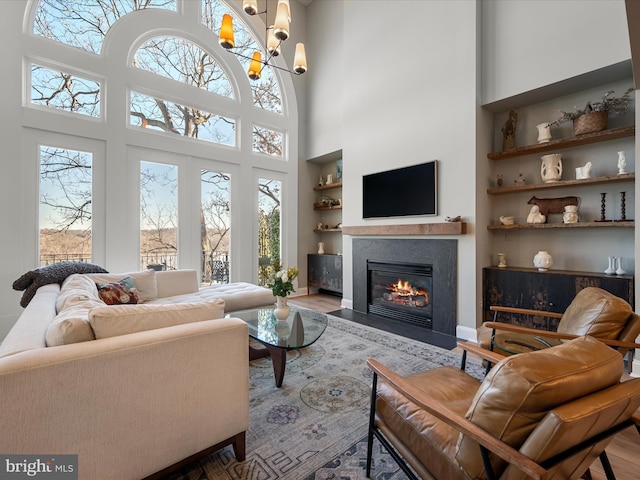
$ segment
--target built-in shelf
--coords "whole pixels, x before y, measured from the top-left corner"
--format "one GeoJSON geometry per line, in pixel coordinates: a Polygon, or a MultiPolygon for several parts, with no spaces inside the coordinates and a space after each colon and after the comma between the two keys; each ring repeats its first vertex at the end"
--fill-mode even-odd
{"type": "Polygon", "coordinates": [[[343,226],[342,231],[344,235],[359,236],[394,236],[423,235],[457,235],[466,233],[466,222],[444,222],[442,223],[412,224],[394,225],[347,226],[343,226]]]}
{"type": "Polygon", "coordinates": [[[581,186],[593,184],[613,183],[631,181],[635,180],[635,173],[622,174],[575,180],[568,180],[542,184],[520,185],[492,188],[487,189],[487,193],[494,195],[514,193],[518,192],[554,188],[562,187],[581,186]]]}
{"type": "Polygon", "coordinates": [[[527,224],[499,225],[487,225],[488,230],[513,230],[524,229],[528,230],[545,229],[570,228],[632,228],[636,225],[633,220],[629,220],[625,221],[614,221],[594,222],[562,223],[527,224]]]}
{"type": "Polygon", "coordinates": [[[531,154],[540,153],[565,148],[601,142],[626,137],[630,137],[635,135],[635,126],[630,126],[612,129],[556,140],[552,140],[547,143],[538,144],[520,147],[506,151],[488,153],[488,158],[492,160],[499,160],[518,157],[531,154]]]}
{"type": "Polygon", "coordinates": [[[327,228],[323,229],[315,229],[312,231],[321,233],[328,232],[332,232],[337,233],[342,232],[342,229],[338,228],[327,228]]]}
{"type": "Polygon", "coordinates": [[[322,186],[318,186],[314,187],[314,190],[317,191],[329,190],[330,189],[342,188],[342,184],[343,183],[339,182],[338,183],[334,183],[328,184],[322,186]]]}

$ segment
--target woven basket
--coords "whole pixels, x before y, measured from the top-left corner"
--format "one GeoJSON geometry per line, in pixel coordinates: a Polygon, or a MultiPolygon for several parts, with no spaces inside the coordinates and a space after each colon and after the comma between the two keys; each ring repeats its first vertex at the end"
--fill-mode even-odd
{"type": "Polygon", "coordinates": [[[574,135],[581,135],[601,131],[607,129],[608,119],[608,112],[592,112],[580,116],[573,121],[574,135]]]}

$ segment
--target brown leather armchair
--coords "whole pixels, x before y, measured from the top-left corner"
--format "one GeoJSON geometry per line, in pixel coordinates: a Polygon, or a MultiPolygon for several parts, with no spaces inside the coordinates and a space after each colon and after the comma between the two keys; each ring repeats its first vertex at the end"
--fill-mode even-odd
{"type": "Polygon", "coordinates": [[[630,372],[634,348],[640,348],[640,344],[633,343],[640,332],[640,315],[634,313],[631,306],[624,300],[602,289],[594,287],[587,287],[578,293],[564,314],[503,306],[490,306],[490,310],[494,312],[494,322],[485,322],[478,331],[478,345],[504,355],[528,352],[551,347],[578,336],[589,335],[618,350],[623,356],[629,353],[628,368],[630,372]],[[556,332],[528,328],[496,321],[500,313],[518,314],[552,318],[561,318],[556,332]]]}
{"type": "MultiPolygon", "coordinates": [[[[367,458],[367,477],[371,473],[373,440],[378,438],[411,479],[452,480],[489,479],[511,480],[538,479],[579,479],[599,456],[608,465],[604,449],[616,433],[633,425],[632,415],[640,405],[640,377],[620,383],[624,361],[619,353],[588,335],[549,349],[507,357],[498,362],[481,382],[456,367],[446,366],[403,377],[390,370],[375,360],[369,358],[368,365],[374,372],[367,458]]],[[[609,479],[615,478],[611,469],[604,467],[609,479]]]]}

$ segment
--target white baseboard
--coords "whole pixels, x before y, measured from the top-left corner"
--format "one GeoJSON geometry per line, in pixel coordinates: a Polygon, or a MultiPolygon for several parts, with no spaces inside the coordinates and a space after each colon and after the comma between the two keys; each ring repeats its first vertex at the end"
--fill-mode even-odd
{"type": "Polygon", "coordinates": [[[463,326],[456,326],[456,334],[457,338],[477,344],[478,337],[477,336],[477,329],[463,326]]]}
{"type": "Polygon", "coordinates": [[[352,300],[344,299],[344,297],[341,301],[341,308],[351,309],[352,311],[353,307],[353,302],[352,300]]]}

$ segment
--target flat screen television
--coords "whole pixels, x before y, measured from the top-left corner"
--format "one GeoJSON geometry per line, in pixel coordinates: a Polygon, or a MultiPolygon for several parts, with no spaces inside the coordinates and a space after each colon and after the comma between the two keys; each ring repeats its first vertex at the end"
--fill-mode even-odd
{"type": "Polygon", "coordinates": [[[420,215],[437,215],[437,186],[438,182],[437,171],[437,160],[424,163],[363,176],[363,218],[390,217],[420,215]]]}

